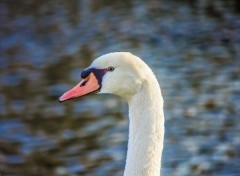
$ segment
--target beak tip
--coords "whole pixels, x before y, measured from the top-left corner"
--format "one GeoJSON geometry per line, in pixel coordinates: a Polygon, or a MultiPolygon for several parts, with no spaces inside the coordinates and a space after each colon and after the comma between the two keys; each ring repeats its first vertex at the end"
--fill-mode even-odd
{"type": "Polygon", "coordinates": [[[65,101],[64,97],[63,99],[63,94],[62,96],[58,98],[59,103],[61,103],[65,101]]]}

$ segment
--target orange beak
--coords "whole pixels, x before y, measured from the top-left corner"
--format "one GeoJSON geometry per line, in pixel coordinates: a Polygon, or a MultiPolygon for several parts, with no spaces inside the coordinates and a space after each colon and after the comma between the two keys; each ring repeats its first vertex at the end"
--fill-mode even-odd
{"type": "Polygon", "coordinates": [[[99,91],[101,87],[99,84],[97,79],[93,73],[90,73],[89,76],[88,76],[84,79],[78,84],[76,86],[65,93],[59,98],[59,102],[61,102],[72,99],[84,96],[85,95],[92,94],[90,93],[95,93],[99,91]]]}

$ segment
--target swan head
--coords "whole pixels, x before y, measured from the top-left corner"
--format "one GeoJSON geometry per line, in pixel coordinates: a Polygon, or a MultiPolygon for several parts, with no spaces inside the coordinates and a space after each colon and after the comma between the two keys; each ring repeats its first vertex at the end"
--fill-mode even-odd
{"type": "Polygon", "coordinates": [[[139,58],[127,52],[114,52],[116,53],[111,53],[101,56],[94,60],[90,66],[82,71],[81,75],[82,81],[73,88],[68,91],[61,96],[58,100],[61,102],[75,98],[81,97],[89,94],[98,93],[108,93],[117,95],[122,97],[128,100],[137,93],[140,88],[142,84],[148,77],[151,71],[147,65],[139,58]]]}

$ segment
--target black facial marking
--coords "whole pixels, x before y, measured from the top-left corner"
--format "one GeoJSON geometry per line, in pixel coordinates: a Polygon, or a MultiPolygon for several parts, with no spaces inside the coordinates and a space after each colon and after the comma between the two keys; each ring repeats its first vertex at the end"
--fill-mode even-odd
{"type": "Polygon", "coordinates": [[[88,76],[90,76],[88,75],[92,72],[92,68],[86,68],[88,69],[84,69],[81,74],[81,78],[84,79],[88,76]]]}
{"type": "Polygon", "coordinates": [[[106,69],[94,69],[93,72],[98,81],[99,85],[101,85],[103,77],[107,71],[106,69]]]}
{"type": "MultiPolygon", "coordinates": [[[[107,69],[90,68],[88,68],[84,70],[83,70],[81,74],[81,78],[84,79],[90,75],[90,73],[93,73],[98,81],[98,84],[101,85],[102,81],[102,79],[104,75],[107,71],[107,69]]],[[[83,86],[87,83],[83,82],[84,85],[80,85],[83,86]]]]}

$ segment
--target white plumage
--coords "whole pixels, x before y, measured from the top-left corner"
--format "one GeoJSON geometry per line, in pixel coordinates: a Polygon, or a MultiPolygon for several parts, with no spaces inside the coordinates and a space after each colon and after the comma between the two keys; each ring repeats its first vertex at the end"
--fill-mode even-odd
{"type": "Polygon", "coordinates": [[[114,53],[110,53],[102,56],[93,61],[89,68],[97,68],[101,69],[106,68],[113,67],[115,71],[108,72],[102,77],[101,88],[99,89],[99,93],[107,93],[119,95],[127,100],[129,107],[129,136],[127,156],[124,176],[160,176],[161,160],[164,136],[164,123],[163,104],[163,100],[159,84],[155,76],[149,67],[138,57],[126,52],[116,52],[114,53]]]}

